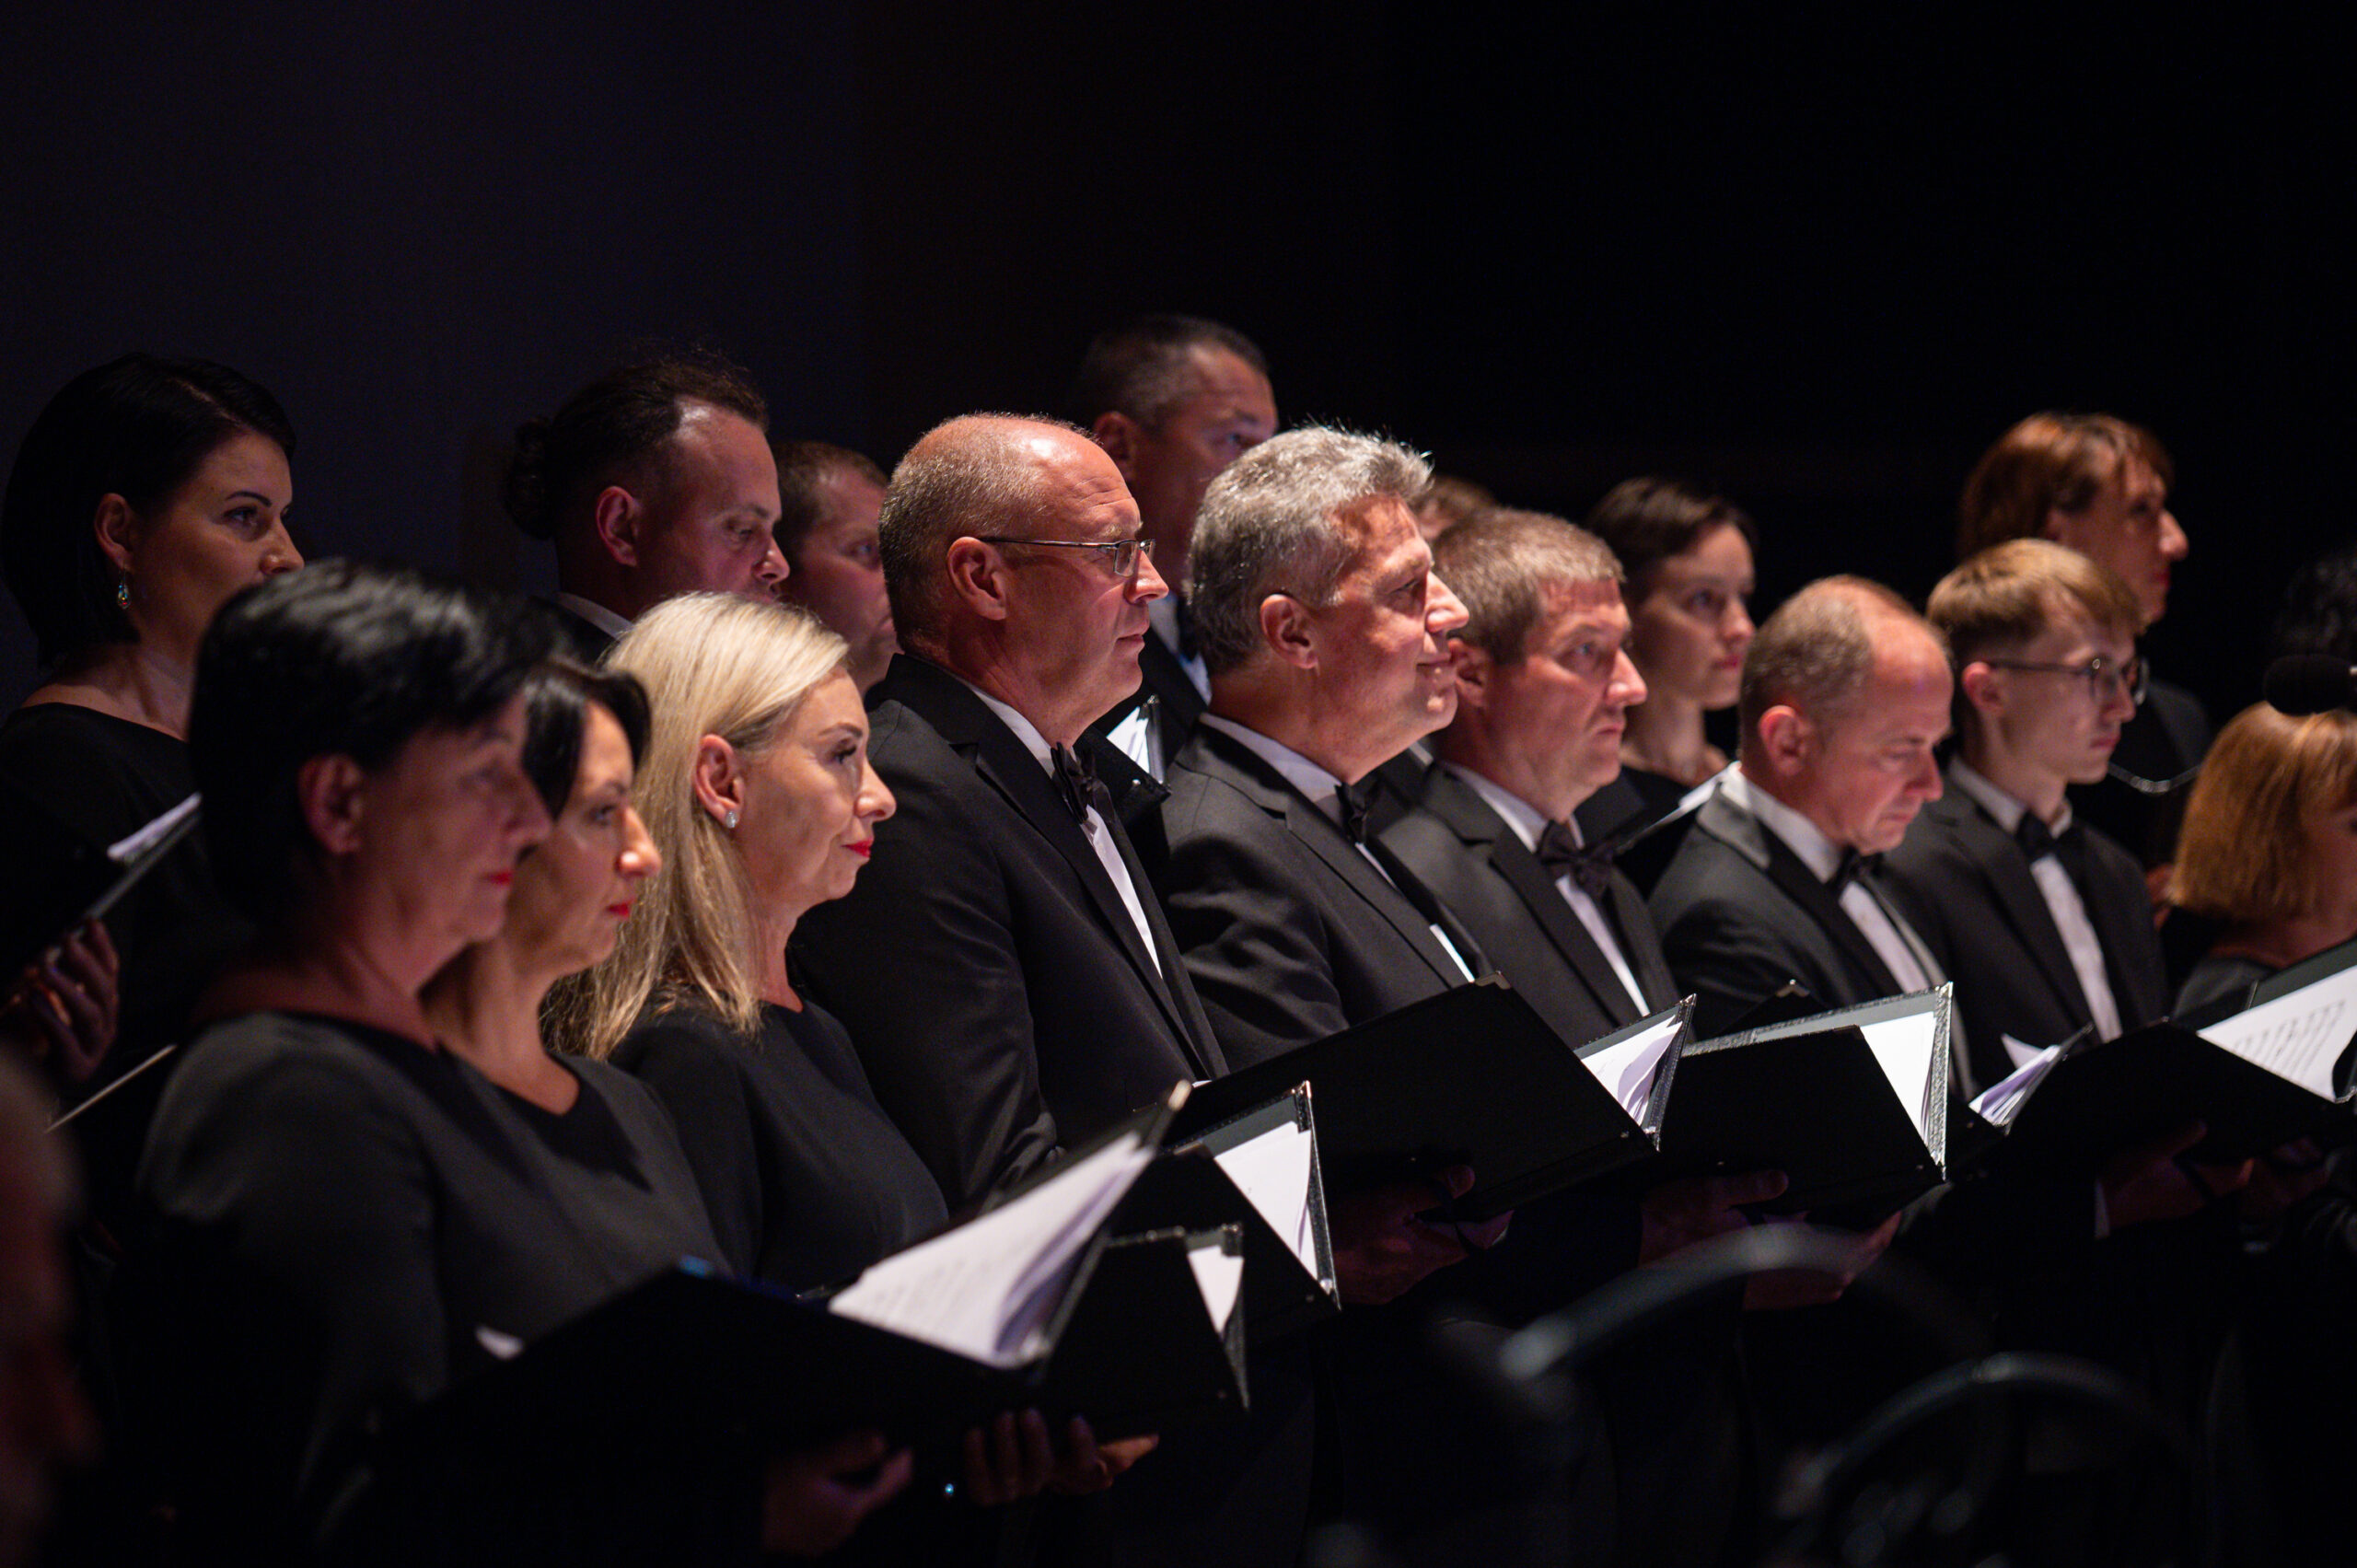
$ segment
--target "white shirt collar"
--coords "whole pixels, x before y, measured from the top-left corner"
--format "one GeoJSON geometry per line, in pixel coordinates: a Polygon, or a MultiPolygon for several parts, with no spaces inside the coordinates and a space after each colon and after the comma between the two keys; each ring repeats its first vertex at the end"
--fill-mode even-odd
{"type": "Polygon", "coordinates": [[[1034,725],[1017,710],[953,672],[949,672],[977,696],[1010,730],[1046,772],[1053,773],[1051,745],[1034,725]]]}
{"type": "Polygon", "coordinates": [[[632,630],[633,622],[603,605],[568,592],[559,592],[554,597],[554,601],[615,639],[619,640],[632,630]]]}
{"type": "MultiPolygon", "coordinates": [[[[1985,809],[2005,833],[2014,834],[2029,807],[1958,758],[1949,763],[1949,780],[1985,809]]],[[[2060,819],[2049,826],[2052,832],[2058,836],[2070,827],[2073,817],[2066,798],[2060,819]]]]}
{"type": "MultiPolygon", "coordinates": [[[[1535,853],[1541,836],[1548,825],[1548,819],[1534,807],[1490,779],[1453,762],[1444,761],[1442,766],[1470,787],[1513,829],[1527,847],[1535,853]]],[[[1574,842],[1584,844],[1584,837],[1575,819],[1568,824],[1574,842]]]]}
{"type": "Polygon", "coordinates": [[[1341,785],[1337,775],[1293,749],[1259,732],[1217,714],[1205,714],[1200,722],[1231,737],[1269,764],[1309,801],[1323,806],[1337,796],[1341,785]]]}
{"type": "Polygon", "coordinates": [[[1841,862],[1842,849],[1804,815],[1756,785],[1739,770],[1728,773],[1720,784],[1720,793],[1737,807],[1747,811],[1766,829],[1784,843],[1821,882],[1829,878],[1841,862]]]}

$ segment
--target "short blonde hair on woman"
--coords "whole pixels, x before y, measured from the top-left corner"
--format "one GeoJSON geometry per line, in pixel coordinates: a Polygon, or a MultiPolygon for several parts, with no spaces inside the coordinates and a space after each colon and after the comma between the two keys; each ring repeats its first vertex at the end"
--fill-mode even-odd
{"type": "Polygon", "coordinates": [[[774,742],[815,687],[846,668],[846,642],[798,610],[721,594],[699,593],[671,598],[647,612],[610,651],[608,667],[634,675],[645,688],[652,711],[651,733],[636,773],[635,804],[663,858],[663,866],[605,963],[560,983],[551,996],[547,1034],[562,1049],[598,1057],[609,1056],[651,1002],[697,1005],[749,1034],[760,1025],[760,956],[753,951],[752,890],[726,828],[695,802],[692,779],[702,738],[716,735],[742,753],[757,755],[774,742]]]}
{"type": "Polygon", "coordinates": [[[2307,825],[2316,818],[2357,802],[2357,715],[2340,709],[2296,718],[2262,703],[2247,709],[2224,726],[2208,753],[2189,801],[2168,895],[2176,905],[2235,923],[2260,923],[2295,919],[2316,908],[2326,891],[2306,839],[2307,825]]]}

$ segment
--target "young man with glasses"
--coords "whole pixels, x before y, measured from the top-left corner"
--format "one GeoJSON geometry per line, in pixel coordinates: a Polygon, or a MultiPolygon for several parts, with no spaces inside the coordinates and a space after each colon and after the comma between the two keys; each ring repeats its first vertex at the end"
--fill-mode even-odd
{"type": "Polygon", "coordinates": [[[2075,819],[2066,790],[2102,779],[2124,726],[2135,714],[2145,684],[2134,641],[2142,619],[2136,594],[2121,577],[2081,553],[2041,540],[2014,540],[1978,553],[1940,582],[1929,600],[1930,619],[1947,639],[1956,674],[1956,749],[1943,798],[1932,804],[1885,868],[1909,915],[1955,981],[1977,1082],[1994,1082],[2036,1051],[2084,1031],[2107,1040],[2165,1015],[2168,1005],[2163,962],[2138,862],[2119,844],[2075,819]]]}

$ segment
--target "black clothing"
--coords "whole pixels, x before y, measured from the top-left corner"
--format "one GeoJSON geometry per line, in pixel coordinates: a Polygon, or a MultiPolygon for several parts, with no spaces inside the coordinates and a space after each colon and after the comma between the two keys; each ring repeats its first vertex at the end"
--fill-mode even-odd
{"type": "Polygon", "coordinates": [[[797,1013],[764,1005],[759,1034],[749,1040],[699,1006],[684,1005],[644,1016],[615,1051],[613,1062],[644,1080],[669,1109],[719,1241],[722,1259],[738,1272],[795,1291],[840,1282],[938,1227],[947,1215],[938,1185],[905,1137],[880,1109],[851,1041],[836,1019],[813,1005],[797,1013]]]}
{"type": "Polygon", "coordinates": [[[2276,968],[2251,958],[2212,953],[2198,960],[2177,994],[2175,1013],[2183,1014],[2231,997],[2239,1004],[2247,1004],[2253,985],[2277,972],[2276,968]]]}
{"type": "MultiPolygon", "coordinates": [[[[196,1040],[165,1094],[138,1179],[147,1223],[134,1318],[149,1349],[161,1455],[191,1561],[277,1561],[350,1530],[341,1547],[377,1552],[435,1508],[404,1512],[365,1494],[371,1440],[389,1423],[490,1361],[498,1337],[528,1342],[682,1257],[716,1252],[668,1120],[651,1094],[621,1074],[576,1064],[581,1098],[563,1117],[530,1111],[459,1059],[357,1024],[264,1012],[215,1027],[196,1040]]],[[[484,1551],[525,1513],[565,1538],[525,1543],[529,1555],[628,1562],[665,1555],[653,1542],[750,1530],[750,1477],[737,1473],[739,1494],[726,1503],[639,1458],[563,1480],[564,1506],[530,1509],[505,1496],[497,1518],[440,1517],[450,1538],[409,1544],[439,1553],[484,1551]]],[[[701,1459],[694,1468],[717,1485],[731,1465],[701,1459]]]]}

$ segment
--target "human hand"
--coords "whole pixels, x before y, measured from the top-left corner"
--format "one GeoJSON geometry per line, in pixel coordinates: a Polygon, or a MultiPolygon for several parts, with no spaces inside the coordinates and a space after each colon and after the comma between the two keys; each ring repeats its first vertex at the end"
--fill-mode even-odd
{"type": "Polygon", "coordinates": [[[762,1543],[765,1551],[800,1556],[819,1556],[841,1546],[868,1515],[900,1492],[910,1480],[914,1467],[909,1450],[891,1451],[881,1433],[868,1431],[847,1434],[824,1445],[772,1458],[764,1478],[762,1543]]]}
{"type": "MultiPolygon", "coordinates": [[[[1786,1270],[1756,1274],[1747,1281],[1744,1302],[1746,1310],[1781,1310],[1827,1304],[1838,1299],[1848,1286],[1881,1256],[1895,1237],[1901,1216],[1895,1212],[1870,1232],[1853,1233],[1820,1229],[1817,1235],[1844,1243],[1845,1257],[1831,1270],[1786,1270]]],[[[1805,1215],[1795,1215],[1774,1223],[1805,1223],[1805,1215]]]]}
{"type": "Polygon", "coordinates": [[[2295,1203],[2320,1189],[2331,1174],[2321,1147],[2312,1139],[2304,1137],[2285,1144],[2259,1157],[2253,1165],[2249,1182],[2239,1196],[2242,1217],[2261,1222],[2277,1218],[2295,1203]]]}
{"type": "Polygon", "coordinates": [[[75,930],[59,947],[26,970],[0,1015],[0,1031],[29,1061],[46,1067],[56,1079],[68,1086],[86,1082],[113,1042],[120,1019],[120,961],[102,923],[92,922],[75,930]]]}
{"type": "Polygon", "coordinates": [[[2106,1166],[2099,1179],[2110,1227],[2116,1231],[2131,1225],[2193,1214],[2217,1197],[2243,1189],[2251,1179],[2253,1162],[2247,1160],[2233,1165],[2200,1165],[2178,1158],[2206,1137],[2207,1125],[2198,1120],[2152,1142],[2122,1153],[2106,1166]]]}
{"type": "Polygon", "coordinates": [[[1438,1226],[1418,1217],[1424,1211],[1472,1191],[1476,1176],[1470,1167],[1457,1165],[1439,1172],[1431,1181],[1403,1180],[1339,1197],[1330,1203],[1329,1215],[1338,1284],[1346,1304],[1376,1306],[1394,1299],[1442,1267],[1461,1260],[1471,1249],[1488,1249],[1504,1235],[1511,1214],[1503,1214],[1476,1225],[1438,1226]]]}
{"type": "Polygon", "coordinates": [[[1720,1177],[1697,1177],[1670,1181],[1648,1191],[1640,1202],[1641,1231],[1638,1261],[1641,1267],[1668,1258],[1683,1249],[1750,1225],[1743,1206],[1771,1201],[1788,1189],[1788,1179],[1782,1171],[1763,1170],[1720,1177]]]}

